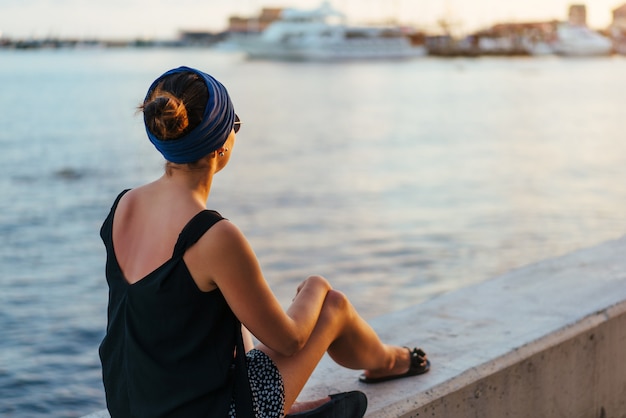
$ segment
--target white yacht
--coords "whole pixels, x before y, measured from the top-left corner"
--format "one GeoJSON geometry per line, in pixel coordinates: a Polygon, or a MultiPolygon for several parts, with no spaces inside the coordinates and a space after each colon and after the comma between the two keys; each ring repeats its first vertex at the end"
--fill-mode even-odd
{"type": "Polygon", "coordinates": [[[564,23],[557,26],[557,38],[551,46],[556,54],[566,56],[602,56],[611,54],[613,48],[612,41],[608,38],[590,29],[586,26],[564,23]]]}
{"type": "Polygon", "coordinates": [[[425,48],[413,46],[406,35],[398,27],[375,27],[371,26],[357,27],[345,24],[345,16],[332,8],[328,2],[324,2],[319,8],[311,10],[283,9],[279,20],[272,23],[259,35],[241,38],[236,41],[240,48],[247,53],[249,58],[259,58],[289,60],[301,60],[328,61],[358,59],[394,59],[407,58],[425,55],[425,48]]]}

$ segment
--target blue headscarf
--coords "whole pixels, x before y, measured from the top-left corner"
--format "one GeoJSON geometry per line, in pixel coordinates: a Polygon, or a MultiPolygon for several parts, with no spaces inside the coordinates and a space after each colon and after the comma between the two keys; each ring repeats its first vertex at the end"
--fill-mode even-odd
{"type": "Polygon", "coordinates": [[[218,81],[210,75],[195,69],[183,66],[168,71],[155,80],[150,87],[144,101],[148,100],[156,86],[167,76],[178,73],[189,72],[196,74],[205,82],[208,90],[208,100],[204,111],[202,120],[199,125],[182,137],[171,140],[160,140],[146,127],[147,135],[154,146],[168,161],[181,164],[195,162],[212,152],[218,149],[225,143],[233,128],[235,120],[235,111],[226,88],[218,81]]]}

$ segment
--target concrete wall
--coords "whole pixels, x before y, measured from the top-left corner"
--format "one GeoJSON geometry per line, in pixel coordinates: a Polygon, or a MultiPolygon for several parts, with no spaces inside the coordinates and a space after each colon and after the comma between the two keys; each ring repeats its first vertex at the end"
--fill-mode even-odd
{"type": "MultiPolygon", "coordinates": [[[[374,385],[358,383],[359,372],[339,368],[326,358],[320,363],[300,399],[310,399],[336,392],[357,389],[366,392],[369,402],[367,417],[388,418],[395,417],[481,417],[509,417],[626,418],[626,238],[525,267],[480,284],[450,293],[413,307],[377,318],[370,322],[385,341],[399,345],[420,346],[427,352],[432,363],[431,372],[425,375],[374,385]]],[[[88,416],[94,418],[108,417],[105,410],[88,416]]]]}

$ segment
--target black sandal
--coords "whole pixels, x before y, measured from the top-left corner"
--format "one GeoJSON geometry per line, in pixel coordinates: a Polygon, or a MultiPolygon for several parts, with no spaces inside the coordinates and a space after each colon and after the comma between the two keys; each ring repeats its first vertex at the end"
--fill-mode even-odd
{"type": "Polygon", "coordinates": [[[410,363],[409,370],[402,374],[385,376],[376,378],[370,378],[363,374],[359,377],[359,381],[365,383],[379,383],[396,379],[424,374],[430,370],[430,362],[426,357],[426,353],[420,348],[414,348],[412,351],[409,347],[404,347],[410,352],[410,363]]]}
{"type": "Polygon", "coordinates": [[[367,399],[365,393],[358,391],[353,391],[349,392],[344,392],[330,395],[331,400],[316,408],[308,411],[286,415],[285,418],[359,418],[363,417],[367,408],[367,399]]]}

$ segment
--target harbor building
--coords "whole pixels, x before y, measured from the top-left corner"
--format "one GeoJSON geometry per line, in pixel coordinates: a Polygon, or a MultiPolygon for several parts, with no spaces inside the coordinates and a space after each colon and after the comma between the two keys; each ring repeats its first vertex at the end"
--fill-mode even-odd
{"type": "Polygon", "coordinates": [[[568,20],[571,25],[582,26],[587,26],[587,17],[586,6],[583,4],[573,4],[575,5],[570,5],[569,10],[568,20]]]}

